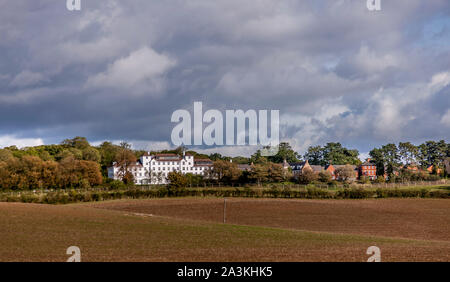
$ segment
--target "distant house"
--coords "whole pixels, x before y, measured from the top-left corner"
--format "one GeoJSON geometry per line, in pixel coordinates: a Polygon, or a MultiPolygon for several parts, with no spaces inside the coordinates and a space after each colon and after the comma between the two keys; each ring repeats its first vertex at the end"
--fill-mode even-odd
{"type": "Polygon", "coordinates": [[[363,177],[367,177],[372,180],[376,179],[376,170],[377,168],[375,164],[369,161],[371,160],[369,158],[368,160],[360,165],[359,164],[358,171],[358,176],[359,178],[363,177]]]}
{"type": "MultiPolygon", "coordinates": [[[[339,177],[336,172],[336,170],[343,168],[347,165],[334,165],[330,164],[325,166],[315,165],[310,165],[308,160],[304,161],[306,162],[290,163],[290,166],[292,170],[293,176],[296,178],[307,170],[313,171],[314,173],[318,174],[325,171],[329,172],[331,175],[333,180],[335,180],[339,179],[339,177]]],[[[355,181],[358,177],[358,167],[354,165],[349,165],[352,169],[354,172],[354,176],[347,180],[355,181]]]]}
{"type": "MultiPolygon", "coordinates": [[[[167,177],[170,172],[179,172],[183,174],[191,173],[190,174],[207,176],[212,168],[213,162],[208,159],[196,159],[192,155],[183,152],[183,155],[171,154],[157,154],[153,155],[147,152],[134,164],[128,166],[128,172],[133,175],[135,184],[167,184],[168,182],[167,177]]],[[[120,168],[115,162],[112,166],[108,168],[108,177],[116,180],[120,180],[120,168]]]]}
{"type": "Polygon", "coordinates": [[[242,171],[250,171],[251,169],[251,165],[247,164],[237,164],[237,168],[242,171]]]}
{"type": "Polygon", "coordinates": [[[303,162],[289,163],[291,164],[289,164],[292,170],[293,177],[296,178],[303,173],[304,173],[305,170],[313,170],[309,164],[309,161],[307,160],[303,162]]]}
{"type": "Polygon", "coordinates": [[[336,176],[335,171],[336,171],[335,167],[331,164],[327,165],[324,168],[324,170],[330,173],[332,177],[332,180],[336,180],[336,176]]]}
{"type": "Polygon", "coordinates": [[[324,167],[319,165],[310,165],[311,168],[313,172],[318,174],[319,173],[323,171],[324,171],[324,167]]]}
{"type": "Polygon", "coordinates": [[[405,165],[404,164],[403,169],[405,169],[414,173],[416,173],[420,171],[419,166],[417,164],[413,163],[409,164],[405,165]]]}
{"type": "MultiPolygon", "coordinates": [[[[434,165],[431,165],[426,168],[427,172],[432,173],[433,173],[434,167],[434,165]]],[[[440,174],[442,173],[442,169],[441,168],[437,168],[436,172],[438,173],[436,174],[440,174]]]]}

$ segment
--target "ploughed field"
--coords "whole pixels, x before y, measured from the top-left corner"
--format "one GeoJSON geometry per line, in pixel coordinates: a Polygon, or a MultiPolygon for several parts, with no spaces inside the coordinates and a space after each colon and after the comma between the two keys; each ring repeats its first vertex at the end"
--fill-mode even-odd
{"type": "Polygon", "coordinates": [[[59,206],[15,203],[0,203],[0,261],[67,261],[66,249],[70,246],[81,247],[81,261],[366,261],[369,256],[365,253],[369,246],[378,246],[381,250],[381,261],[450,261],[450,201],[443,199],[381,199],[359,200],[300,200],[278,199],[244,199],[238,198],[226,199],[226,224],[223,224],[224,200],[215,198],[180,198],[174,199],[124,200],[59,206]]]}

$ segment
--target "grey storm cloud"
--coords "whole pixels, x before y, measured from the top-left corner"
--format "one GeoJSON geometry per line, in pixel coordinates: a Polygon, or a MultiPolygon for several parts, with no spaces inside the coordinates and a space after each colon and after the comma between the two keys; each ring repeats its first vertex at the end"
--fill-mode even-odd
{"type": "Polygon", "coordinates": [[[231,0],[155,1],[81,0],[83,10],[70,12],[66,9],[65,1],[40,0],[32,1],[14,1],[0,0],[0,146],[15,142],[23,145],[58,142],[64,138],[81,135],[94,142],[104,140],[132,140],[140,144],[170,145],[171,113],[178,109],[192,110],[193,101],[202,101],[205,107],[219,109],[280,109],[281,137],[302,152],[309,146],[337,140],[363,152],[382,143],[406,140],[419,143],[426,139],[448,139],[450,130],[450,3],[446,0],[410,0],[382,1],[382,11],[368,12],[365,0],[315,1],[231,0]]]}

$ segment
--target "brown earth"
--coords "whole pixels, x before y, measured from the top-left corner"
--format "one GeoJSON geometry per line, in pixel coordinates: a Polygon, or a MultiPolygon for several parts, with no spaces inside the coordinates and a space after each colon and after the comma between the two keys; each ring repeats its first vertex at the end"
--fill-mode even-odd
{"type": "Polygon", "coordinates": [[[380,247],[383,261],[450,261],[450,241],[447,234],[449,226],[448,216],[449,206],[446,200],[384,200],[326,201],[229,199],[227,204],[228,224],[221,224],[223,212],[223,201],[219,199],[169,199],[122,201],[57,206],[15,203],[0,203],[0,261],[67,261],[66,249],[70,246],[80,246],[83,261],[361,261],[367,261],[366,249],[373,245],[380,247]],[[371,219],[368,224],[363,219],[371,219]],[[322,210],[327,209],[330,215],[322,210]]]}
{"type": "MultiPolygon", "coordinates": [[[[232,224],[266,226],[301,230],[392,237],[428,240],[437,240],[450,241],[450,201],[443,199],[377,199],[355,200],[313,200],[261,199],[244,199],[228,198],[226,205],[226,222],[232,224]]],[[[187,198],[185,199],[161,199],[117,201],[98,203],[91,205],[98,208],[109,209],[162,216],[216,222],[223,222],[224,206],[224,199],[211,199],[187,198]]]]}

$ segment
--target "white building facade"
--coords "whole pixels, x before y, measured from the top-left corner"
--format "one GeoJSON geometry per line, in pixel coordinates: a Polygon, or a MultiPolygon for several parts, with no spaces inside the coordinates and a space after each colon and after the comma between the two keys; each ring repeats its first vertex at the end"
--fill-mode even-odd
{"type": "MultiPolygon", "coordinates": [[[[185,174],[189,173],[196,175],[209,176],[213,164],[211,160],[207,159],[195,159],[191,154],[184,154],[181,156],[174,154],[162,154],[150,155],[150,153],[145,153],[136,163],[129,166],[128,171],[133,175],[135,184],[145,185],[148,184],[167,184],[168,182],[167,177],[169,173],[177,171],[185,174]]],[[[113,163],[113,166],[108,168],[108,177],[116,180],[120,180],[119,172],[120,167],[113,163]]]]}

